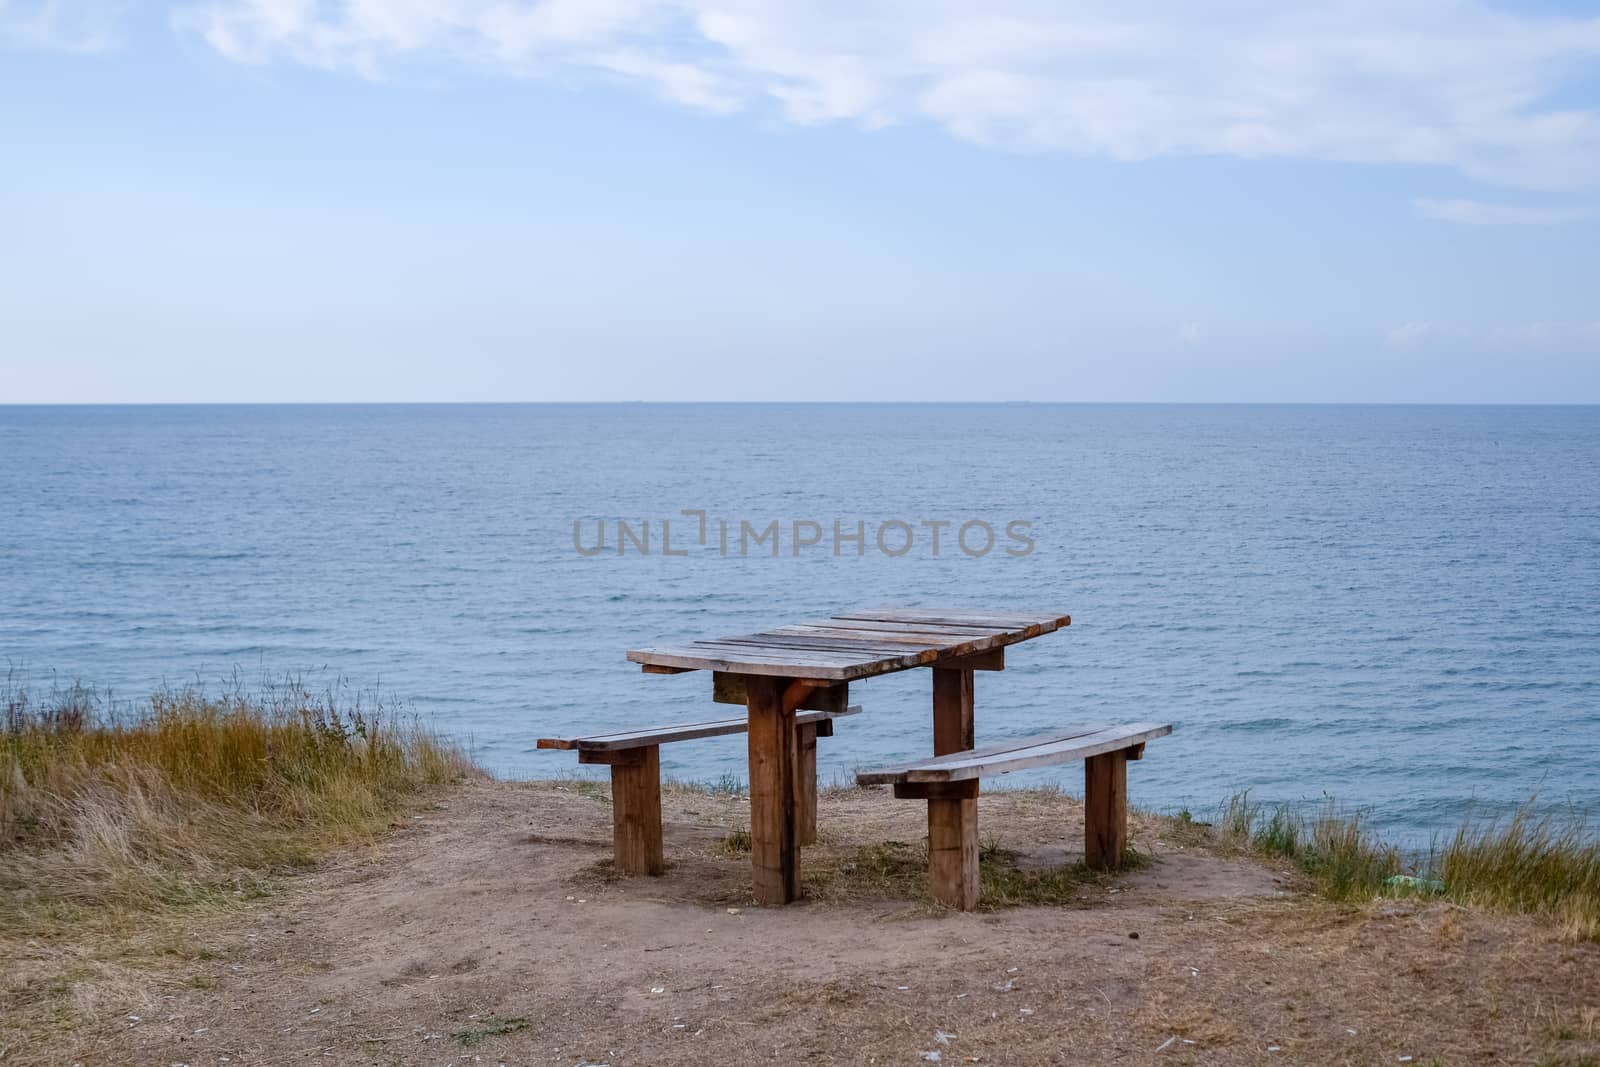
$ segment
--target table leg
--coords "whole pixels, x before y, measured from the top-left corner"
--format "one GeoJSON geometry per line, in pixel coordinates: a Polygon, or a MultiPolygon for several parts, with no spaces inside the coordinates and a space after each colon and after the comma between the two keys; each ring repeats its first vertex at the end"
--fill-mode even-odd
{"type": "Polygon", "coordinates": [[[785,904],[800,897],[796,780],[799,762],[794,708],[786,698],[789,679],[760,676],[746,676],[752,853],[755,899],[762,904],[785,904]]]}
{"type": "Polygon", "coordinates": [[[815,844],[817,833],[817,747],[818,730],[816,722],[797,726],[797,741],[798,759],[796,781],[797,797],[798,843],[803,846],[815,844]]]}
{"type": "MultiPolygon", "coordinates": [[[[969,789],[953,790],[950,795],[928,798],[930,883],[934,897],[946,906],[968,911],[976,906],[979,894],[977,811],[977,782],[973,780],[969,789]]],[[[974,677],[972,669],[935,669],[933,675],[934,755],[943,755],[975,748],[974,711],[974,677]]]]}
{"type": "Polygon", "coordinates": [[[933,676],[933,711],[934,755],[938,756],[975,748],[974,709],[974,671],[970,669],[935,669],[931,672],[933,676]]]}

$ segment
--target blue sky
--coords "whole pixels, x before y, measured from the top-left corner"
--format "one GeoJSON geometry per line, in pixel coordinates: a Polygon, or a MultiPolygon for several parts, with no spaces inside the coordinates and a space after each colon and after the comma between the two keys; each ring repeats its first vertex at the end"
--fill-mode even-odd
{"type": "Polygon", "coordinates": [[[1208,5],[861,0],[852,4],[629,0],[219,0],[176,4],[0,1],[0,403],[319,400],[922,399],[1600,402],[1600,8],[1420,0],[1319,4],[1314,12],[1247,0],[1208,5]]]}

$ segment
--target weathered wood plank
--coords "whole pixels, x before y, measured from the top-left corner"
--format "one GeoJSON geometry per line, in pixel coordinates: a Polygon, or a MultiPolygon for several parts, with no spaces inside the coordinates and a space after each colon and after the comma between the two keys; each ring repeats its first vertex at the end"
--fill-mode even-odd
{"type": "MultiPolygon", "coordinates": [[[[744,733],[748,725],[747,717],[741,717],[671,725],[572,738],[540,738],[536,746],[541,749],[579,750],[591,752],[618,751],[709,737],[744,733]]],[[[851,705],[838,711],[816,710],[798,712],[797,723],[814,725],[838,717],[859,714],[862,710],[861,705],[851,705]]]]}
{"type": "Polygon", "coordinates": [[[785,904],[797,898],[800,892],[795,778],[798,760],[794,709],[787,707],[785,679],[763,677],[747,679],[748,740],[753,879],[755,900],[763,904],[785,904]]]}
{"type": "Polygon", "coordinates": [[[890,784],[898,780],[904,780],[904,776],[914,768],[940,765],[944,762],[982,756],[1001,756],[1012,752],[1094,733],[1109,728],[1103,724],[1060,727],[1052,731],[998,742],[966,752],[958,752],[939,758],[922,758],[861,772],[857,776],[858,783],[865,785],[890,784]]]}
{"type": "Polygon", "coordinates": [[[630,651],[627,656],[634,662],[680,666],[693,670],[707,670],[772,677],[803,677],[824,682],[849,681],[903,669],[895,664],[879,661],[819,664],[813,663],[798,664],[783,656],[784,662],[773,662],[777,657],[757,657],[741,651],[711,650],[674,647],[630,651]]]}
{"type": "Polygon", "coordinates": [[[839,614],[836,618],[869,621],[923,623],[952,626],[986,627],[993,626],[1008,630],[1040,628],[1040,633],[1070,624],[1070,616],[1045,613],[969,611],[958,609],[919,609],[891,608],[852,611],[839,614]]]}
{"type": "MultiPolygon", "coordinates": [[[[842,715],[849,706],[848,699],[848,683],[838,683],[812,689],[799,704],[799,710],[827,711],[842,715]]],[[[713,702],[744,706],[746,702],[744,675],[718,671],[713,673],[713,702]]]]}
{"type": "Polygon", "coordinates": [[[1116,868],[1120,866],[1127,842],[1126,750],[1117,750],[1090,756],[1085,763],[1085,863],[1095,868],[1116,868]]]}
{"type": "Polygon", "coordinates": [[[980,886],[977,821],[977,798],[936,798],[927,800],[929,819],[929,869],[930,889],[934,899],[947,907],[965,911],[977,907],[980,886]]]}
{"type": "Polygon", "coordinates": [[[935,669],[933,673],[933,743],[935,756],[973,750],[975,746],[974,725],[974,679],[971,670],[953,670],[935,669]]]}
{"type": "MultiPolygon", "coordinates": [[[[975,789],[971,795],[931,796],[927,799],[930,891],[935,899],[948,907],[969,911],[977,905],[979,881],[977,831],[977,798],[975,789]]],[[[933,734],[934,753],[941,755],[971,750],[974,746],[974,680],[972,671],[936,669],[932,672],[933,734]]]]}
{"type": "Polygon", "coordinates": [[[614,836],[614,860],[617,870],[627,874],[659,875],[665,870],[660,797],[659,748],[651,746],[633,751],[637,759],[613,764],[611,772],[611,781],[614,836]]]}
{"type": "Polygon", "coordinates": [[[933,623],[916,623],[897,620],[878,619],[870,620],[839,616],[820,620],[808,620],[789,625],[827,628],[906,633],[924,635],[948,635],[960,637],[977,637],[1003,634],[1011,631],[1009,627],[992,625],[957,625],[933,623]]]}
{"type": "Polygon", "coordinates": [[[664,674],[669,675],[683,673],[689,673],[692,668],[675,667],[652,664],[644,664],[642,668],[644,673],[664,674]]]}
{"type": "Polygon", "coordinates": [[[651,669],[689,670],[702,669],[750,675],[812,678],[825,681],[847,681],[927,665],[1020,642],[1069,624],[1070,616],[943,609],[882,609],[847,613],[829,619],[786,626],[750,634],[628,651],[628,659],[651,669]]]}
{"type": "Polygon", "coordinates": [[[815,844],[817,831],[817,724],[800,723],[797,716],[797,747],[798,763],[796,776],[797,840],[800,846],[815,844]]]}
{"type": "Polygon", "coordinates": [[[843,666],[871,663],[881,660],[910,658],[915,662],[916,656],[910,652],[885,654],[851,649],[815,649],[727,640],[695,642],[683,648],[714,656],[742,656],[765,662],[787,662],[810,665],[843,666]]]}
{"type": "Polygon", "coordinates": [[[826,622],[795,623],[772,629],[771,633],[822,634],[840,636],[860,635],[867,638],[879,638],[943,646],[955,642],[1002,637],[1011,632],[1000,628],[986,628],[982,629],[922,627],[905,624],[848,620],[831,620],[826,622]]]}
{"type": "Polygon", "coordinates": [[[1168,735],[1172,730],[1170,725],[1145,723],[1114,726],[1074,727],[1015,741],[1002,742],[980,749],[859,772],[856,781],[862,785],[877,785],[908,781],[956,781],[1082,759],[1104,752],[1136,747],[1151,739],[1168,735]]]}
{"type": "Polygon", "coordinates": [[[1093,735],[1045,744],[1000,756],[955,758],[945,762],[937,761],[908,771],[905,778],[910,781],[951,781],[985,776],[1082,759],[1108,752],[1120,750],[1171,733],[1171,727],[1166,725],[1141,724],[1136,727],[1102,731],[1093,735]]]}
{"type": "Polygon", "coordinates": [[[939,655],[941,649],[925,645],[835,638],[771,634],[718,639],[717,645],[740,645],[763,650],[839,652],[863,657],[882,658],[901,656],[919,656],[928,661],[939,655]]]}
{"type": "Polygon", "coordinates": [[[941,659],[933,665],[936,670],[1003,671],[1005,664],[1005,650],[1002,646],[983,651],[941,659]]]}
{"type": "Polygon", "coordinates": [[[829,631],[821,629],[803,630],[799,627],[787,627],[773,631],[773,636],[792,641],[827,641],[851,648],[860,647],[910,651],[921,650],[934,650],[942,656],[961,655],[989,650],[1007,643],[1007,634],[953,634],[939,635],[927,634],[885,635],[865,630],[847,630],[829,631]]]}

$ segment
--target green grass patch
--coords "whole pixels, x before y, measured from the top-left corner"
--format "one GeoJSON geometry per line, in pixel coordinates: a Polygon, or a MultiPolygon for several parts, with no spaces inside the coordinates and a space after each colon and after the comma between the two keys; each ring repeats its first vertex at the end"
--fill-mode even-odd
{"type": "Polygon", "coordinates": [[[470,1048],[475,1047],[493,1038],[527,1030],[531,1024],[526,1017],[491,1017],[480,1021],[475,1025],[455,1032],[451,1035],[463,1046],[470,1048]]]}
{"type": "MultiPolygon", "coordinates": [[[[979,869],[980,889],[979,910],[991,911],[1020,906],[1061,906],[1076,903],[1084,886],[1110,884],[1119,872],[1093,870],[1081,862],[1052,867],[1025,868],[1016,852],[989,841],[981,846],[979,869]]],[[[808,883],[825,895],[930,901],[926,844],[892,840],[857,848],[844,863],[833,869],[808,870],[808,883]]],[[[1129,849],[1123,856],[1122,872],[1147,866],[1153,861],[1146,855],[1129,849]]]]}

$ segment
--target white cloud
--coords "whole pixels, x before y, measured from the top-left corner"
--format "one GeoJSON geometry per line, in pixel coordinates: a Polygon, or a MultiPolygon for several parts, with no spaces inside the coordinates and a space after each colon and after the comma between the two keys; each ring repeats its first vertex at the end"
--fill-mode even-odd
{"type": "Polygon", "coordinates": [[[1060,152],[1125,160],[1177,155],[1214,155],[1445,166],[1491,182],[1541,189],[1590,189],[1600,186],[1600,113],[1550,101],[1600,55],[1600,19],[1518,13],[1475,0],[1346,0],[1316,6],[1245,0],[1217,5],[1095,0],[1066,4],[1034,0],[820,0],[811,4],[750,0],[210,0],[179,9],[176,20],[232,59],[255,64],[283,60],[374,76],[411,61],[446,62],[534,75],[590,70],[625,78],[680,104],[716,112],[772,106],[798,124],[849,120],[869,126],[925,120],[967,140],[1014,150],[1060,152]]]}
{"type": "Polygon", "coordinates": [[[1450,199],[1446,200],[1418,199],[1412,204],[1422,216],[1437,220],[1472,225],[1551,225],[1583,220],[1592,216],[1592,210],[1578,206],[1535,206],[1489,203],[1468,199],[1450,199]]]}
{"type": "MultiPolygon", "coordinates": [[[[867,127],[932,121],[960,139],[1001,148],[1126,160],[1205,155],[1444,167],[1492,184],[1551,191],[1600,191],[1600,103],[1577,95],[1600,57],[1600,17],[1531,12],[1481,0],[1333,0],[1317,6],[1241,0],[1217,4],[1173,4],[1150,0],[830,0],[796,4],[786,0],[176,0],[171,21],[231,60],[255,64],[290,62],[374,78],[401,75],[410,65],[453,66],[522,77],[619,79],[677,104],[714,113],[770,109],[795,123],[851,122],[867,127]]],[[[61,47],[101,48],[109,37],[103,0],[0,0],[0,39],[61,47]]],[[[1444,200],[1417,204],[1430,217],[1476,222],[1561,221],[1562,210],[1444,200]]]]}
{"type": "Polygon", "coordinates": [[[125,8],[125,4],[111,0],[0,0],[0,47],[6,46],[39,50],[85,53],[101,52],[113,47],[117,41],[117,29],[125,8]]]}

